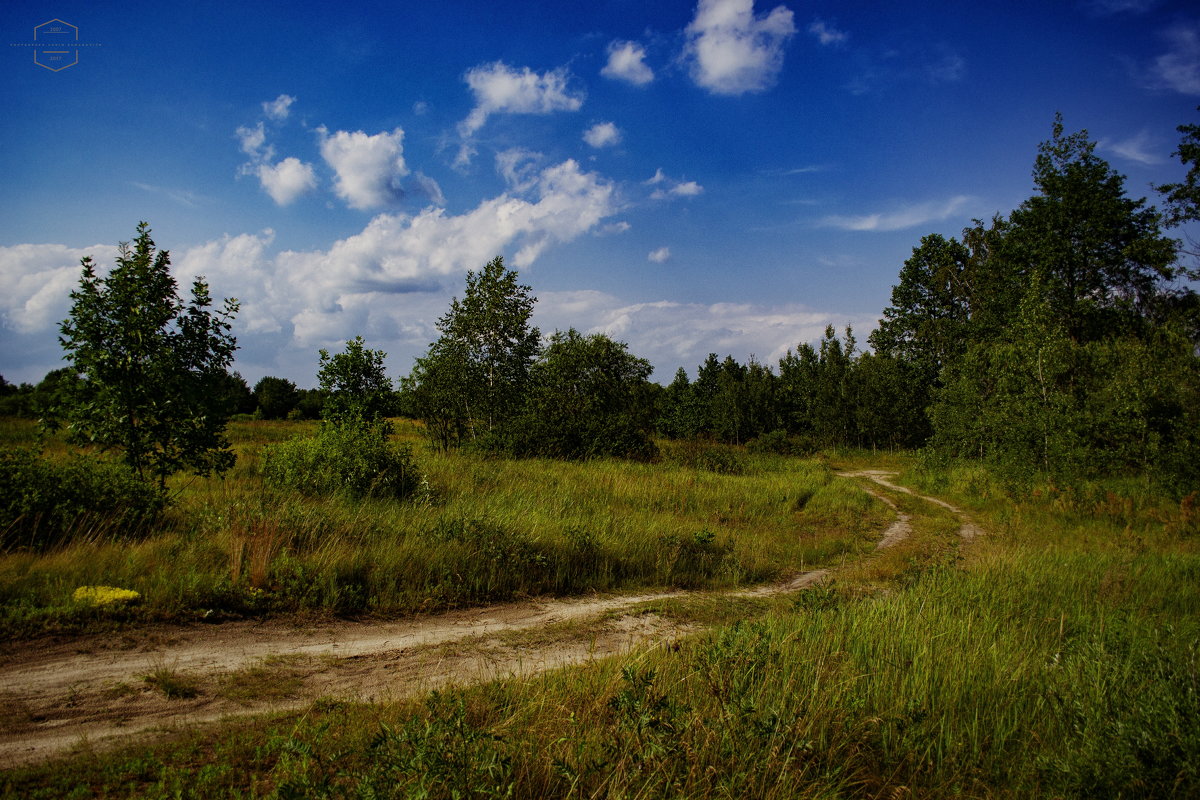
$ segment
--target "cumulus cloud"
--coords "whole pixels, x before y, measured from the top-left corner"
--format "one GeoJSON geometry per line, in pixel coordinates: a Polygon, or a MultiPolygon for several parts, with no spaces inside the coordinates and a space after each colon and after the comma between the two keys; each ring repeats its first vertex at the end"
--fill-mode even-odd
{"type": "Polygon", "coordinates": [[[320,138],[320,152],[326,163],[336,172],[335,191],[350,207],[362,210],[377,208],[393,202],[402,195],[400,181],[408,172],[403,156],[402,142],[403,130],[398,127],[390,133],[384,132],[368,136],[364,131],[338,131],[331,135],[322,127],[317,130],[320,138]]]}
{"type": "Polygon", "coordinates": [[[1156,146],[1154,139],[1147,130],[1143,130],[1137,134],[1129,138],[1119,141],[1111,141],[1103,138],[1099,143],[1099,148],[1113,153],[1122,158],[1148,165],[1160,164],[1165,160],[1156,146]]]}
{"type": "Polygon", "coordinates": [[[786,41],[796,32],[792,11],[781,5],[765,16],[755,16],[752,0],[700,0],[695,17],[686,29],[687,41],[684,54],[696,84],[716,94],[731,95],[764,91],[773,85],[782,66],[786,41]]]}
{"type": "Polygon", "coordinates": [[[826,46],[846,43],[849,37],[846,32],[836,29],[831,25],[820,19],[815,19],[808,27],[808,32],[817,38],[818,42],[822,45],[826,46]]]}
{"type": "Polygon", "coordinates": [[[664,263],[671,258],[671,253],[669,247],[664,246],[650,252],[647,257],[649,261],[660,264],[664,263]]]}
{"type": "Polygon", "coordinates": [[[318,341],[329,318],[362,305],[362,295],[374,293],[392,294],[431,290],[443,277],[478,268],[498,254],[516,251],[509,262],[520,269],[530,266],[551,244],[569,241],[591,230],[618,210],[613,186],[594,173],[582,171],[576,162],[569,160],[542,170],[530,183],[528,198],[506,193],[484,201],[472,210],[456,216],[440,208],[427,208],[415,216],[379,213],[362,232],[338,241],[326,251],[280,253],[276,266],[300,295],[302,308],[290,316],[299,340],[318,341]]]}
{"type": "Polygon", "coordinates": [[[312,166],[293,157],[288,157],[274,165],[264,164],[258,165],[256,172],[264,189],[279,206],[288,205],[304,194],[316,188],[317,180],[312,166]]]}
{"type": "Polygon", "coordinates": [[[940,203],[930,202],[907,206],[890,212],[855,216],[830,215],[824,218],[820,224],[826,227],[832,227],[850,231],[886,232],[907,229],[931,222],[942,221],[959,212],[972,198],[961,195],[940,203]]]}
{"type": "Polygon", "coordinates": [[[282,94],[272,101],[263,101],[262,106],[265,115],[270,119],[276,121],[280,121],[284,120],[289,116],[291,105],[295,102],[296,98],[286,94],[282,94]]]}
{"type": "Polygon", "coordinates": [[[594,125],[584,132],[583,139],[590,146],[597,149],[618,144],[622,138],[622,134],[613,122],[602,122],[594,125]]]}
{"type": "Polygon", "coordinates": [[[606,64],[601,70],[601,76],[624,81],[636,86],[644,86],[653,81],[654,75],[652,70],[645,62],[646,53],[642,45],[631,41],[613,41],[608,46],[608,59],[606,64]]]}
{"type": "Polygon", "coordinates": [[[465,80],[475,97],[475,106],[466,119],[459,123],[458,131],[464,142],[456,162],[459,166],[466,164],[474,152],[468,141],[486,122],[489,116],[497,113],[520,114],[548,114],[558,111],[576,111],[582,106],[584,95],[581,91],[573,91],[568,85],[570,75],[565,67],[538,74],[526,66],[519,70],[512,68],[500,61],[489,64],[474,67],[466,73],[465,80]]]}
{"type": "Polygon", "coordinates": [[[1188,95],[1200,95],[1200,23],[1179,23],[1164,31],[1163,36],[1168,44],[1168,50],[1154,60],[1150,68],[1151,83],[1158,88],[1164,88],[1188,95]]]}
{"type": "Polygon", "coordinates": [[[793,304],[768,305],[723,303],[711,304],[683,303],[666,300],[631,304],[613,295],[593,290],[540,293],[533,320],[543,331],[572,327],[588,333],[600,332],[628,343],[632,353],[649,359],[655,366],[654,380],[669,381],[677,368],[683,365],[694,379],[697,367],[709,353],[730,354],[743,363],[752,355],[771,366],[802,342],[815,343],[822,337],[826,326],[832,324],[839,329],[849,324],[864,334],[875,326],[875,316],[837,314],[793,304]]]}
{"type": "Polygon", "coordinates": [[[703,187],[695,181],[680,181],[670,178],[664,174],[660,167],[651,178],[644,182],[644,185],[656,187],[649,197],[655,200],[662,200],[677,197],[692,197],[703,193],[703,187]]]}
{"type": "Polygon", "coordinates": [[[77,287],[81,271],[80,260],[90,254],[101,275],[117,256],[117,249],[110,245],[96,245],[84,248],[72,248],[59,244],[21,244],[0,248],[0,318],[4,329],[24,334],[53,329],[68,315],[70,307],[69,293],[77,287]]]}

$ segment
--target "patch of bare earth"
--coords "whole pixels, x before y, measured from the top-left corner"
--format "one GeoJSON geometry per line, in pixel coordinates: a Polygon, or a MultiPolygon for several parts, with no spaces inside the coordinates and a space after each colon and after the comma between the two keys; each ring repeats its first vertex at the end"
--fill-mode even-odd
{"type": "MultiPolygon", "coordinates": [[[[449,684],[463,684],[534,673],[626,652],[645,642],[670,640],[691,632],[689,627],[654,614],[635,613],[632,608],[646,602],[687,595],[686,591],[649,594],[527,601],[388,622],[343,620],[314,622],[277,620],[145,629],[125,634],[88,635],[62,640],[0,643],[0,769],[36,762],[77,749],[103,750],[142,737],[234,716],[301,708],[322,697],[381,702],[416,696],[449,684]]],[[[829,571],[815,569],[784,583],[737,591],[734,596],[762,597],[801,590],[823,580],[829,571]]],[[[884,533],[877,548],[889,547],[910,534],[910,520],[884,494],[866,489],[897,511],[897,519],[884,533]]],[[[910,491],[886,482],[887,473],[863,472],[844,476],[866,477],[894,491],[910,491]]]]}

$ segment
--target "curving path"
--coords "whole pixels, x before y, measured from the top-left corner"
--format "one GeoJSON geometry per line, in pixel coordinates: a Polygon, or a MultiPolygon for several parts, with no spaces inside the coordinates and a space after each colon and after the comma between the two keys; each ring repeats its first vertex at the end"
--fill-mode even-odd
{"type": "MultiPolygon", "coordinates": [[[[0,768],[35,762],[77,749],[106,749],[164,728],[180,728],[233,716],[301,708],[324,696],[378,702],[416,696],[443,685],[522,676],[628,651],[642,642],[677,638],[692,630],[652,613],[636,612],[637,605],[695,593],[674,591],[633,595],[528,601],[388,622],[327,621],[316,623],[274,620],[203,626],[154,628],[130,634],[87,635],[62,641],[0,643],[0,768]],[[169,699],[146,683],[145,676],[154,673],[188,679],[197,693],[194,697],[169,699]],[[252,682],[261,686],[257,696],[246,697],[229,688],[252,682]]],[[[728,593],[736,597],[766,597],[800,590],[826,579],[829,569],[805,572],[788,582],[728,593]]],[[[888,548],[911,534],[910,517],[882,492],[862,487],[894,510],[898,519],[884,531],[876,549],[888,548]]],[[[890,490],[916,494],[887,480],[894,474],[870,470],[840,474],[847,478],[866,478],[890,490]]],[[[938,499],[915,495],[946,508],[963,518],[961,535],[968,540],[980,532],[960,510],[938,499]]]]}

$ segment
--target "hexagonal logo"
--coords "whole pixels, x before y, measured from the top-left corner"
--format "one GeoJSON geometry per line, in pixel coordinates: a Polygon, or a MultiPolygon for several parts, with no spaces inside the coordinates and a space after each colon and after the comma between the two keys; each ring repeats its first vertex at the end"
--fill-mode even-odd
{"type": "Polygon", "coordinates": [[[76,26],[56,18],[34,27],[34,63],[51,71],[57,72],[78,64],[79,52],[78,46],[79,32],[76,26]]]}

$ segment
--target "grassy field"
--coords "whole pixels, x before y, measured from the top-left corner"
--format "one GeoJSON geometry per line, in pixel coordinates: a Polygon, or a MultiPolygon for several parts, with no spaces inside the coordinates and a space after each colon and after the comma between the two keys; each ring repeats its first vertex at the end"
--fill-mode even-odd
{"type": "MultiPolygon", "coordinates": [[[[0,555],[0,633],[12,637],[140,620],[209,620],[290,612],[395,615],[538,595],[670,586],[709,588],[767,581],[870,551],[890,512],[846,481],[834,480],[827,464],[719,449],[721,465],[741,471],[733,476],[691,466],[695,452],[677,452],[667,445],[662,463],[514,461],[429,450],[412,423],[399,423],[396,438],[413,446],[427,482],[418,500],[405,502],[316,499],[265,489],[257,471],[262,446],[313,431],[311,423],[241,422],[230,427],[239,463],[225,478],[178,477],[170,485],[177,499],[159,530],[132,543],[82,534],[76,542],[46,553],[19,552],[0,555]],[[138,591],[142,602],[124,609],[98,611],[72,601],[74,590],[95,584],[138,591]]],[[[0,433],[8,446],[29,443],[35,433],[31,424],[9,421],[0,433]]],[[[62,452],[61,442],[50,441],[47,453],[62,452]]]]}
{"type": "MultiPolygon", "coordinates": [[[[914,534],[897,548],[871,555],[865,531],[886,515],[819,463],[763,461],[741,476],[714,476],[671,465],[575,465],[422,459],[442,499],[425,510],[324,511],[353,518],[400,526],[409,514],[428,514],[424,524],[478,513],[569,547],[565,529],[589,521],[609,559],[645,565],[621,581],[670,582],[656,558],[631,556],[642,545],[707,529],[732,547],[738,570],[715,569],[706,586],[772,576],[769,559],[845,561],[830,584],[785,599],[739,607],[745,617],[668,647],[649,647],[630,656],[530,678],[444,692],[419,702],[377,706],[320,701],[303,713],[242,721],[160,744],[5,773],[0,788],[12,797],[426,797],[613,798],[1194,797],[1200,794],[1200,522],[1193,497],[1177,502],[1158,496],[1140,481],[1008,489],[979,466],[924,469],[909,457],[889,456],[887,466],[903,470],[901,482],[966,508],[987,534],[960,544],[954,514],[907,495],[888,493],[912,519],[914,534]],[[872,522],[835,532],[865,512],[872,522]],[[840,541],[817,556],[804,547],[840,541]],[[797,492],[816,486],[800,511],[797,492]]],[[[706,600],[657,605],[658,613],[721,618],[706,600]]],[[[239,502],[229,488],[190,486],[186,502],[239,502]]],[[[833,466],[872,467],[886,460],[869,454],[832,455],[833,466]]],[[[162,534],[185,542],[199,534],[182,529],[162,534]]],[[[252,478],[249,464],[233,485],[252,478]]]]}

